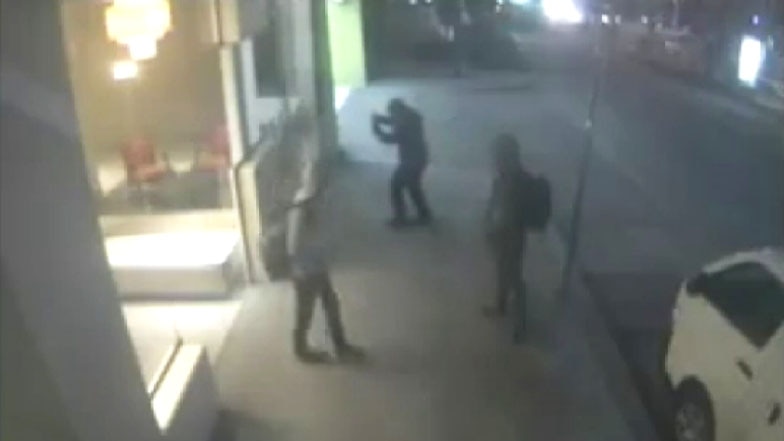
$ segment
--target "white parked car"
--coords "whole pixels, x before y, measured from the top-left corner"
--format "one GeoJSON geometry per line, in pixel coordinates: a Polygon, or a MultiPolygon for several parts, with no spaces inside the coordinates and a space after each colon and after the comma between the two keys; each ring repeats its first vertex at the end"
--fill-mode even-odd
{"type": "Polygon", "coordinates": [[[674,428],[677,441],[784,441],[784,431],[784,318],[784,250],[773,248],[733,255],[708,266],[698,275],[683,284],[673,311],[673,328],[665,360],[666,373],[674,392],[674,428]]]}

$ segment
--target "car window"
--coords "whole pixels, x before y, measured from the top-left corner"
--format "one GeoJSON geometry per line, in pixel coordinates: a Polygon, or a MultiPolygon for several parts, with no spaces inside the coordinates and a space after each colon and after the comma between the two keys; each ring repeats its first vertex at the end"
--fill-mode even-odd
{"type": "Polygon", "coordinates": [[[723,316],[750,341],[757,347],[763,347],[781,325],[784,320],[784,286],[763,266],[756,263],[742,263],[734,266],[713,275],[706,287],[704,295],[709,302],[718,309],[723,316]]]}

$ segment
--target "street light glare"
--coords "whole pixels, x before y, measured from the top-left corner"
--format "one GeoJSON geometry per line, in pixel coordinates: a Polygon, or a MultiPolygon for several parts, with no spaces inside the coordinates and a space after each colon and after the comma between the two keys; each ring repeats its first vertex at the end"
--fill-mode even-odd
{"type": "Polygon", "coordinates": [[[555,23],[578,24],[584,22],[584,14],[578,9],[573,0],[542,0],[541,6],[544,14],[551,22],[555,23]]]}

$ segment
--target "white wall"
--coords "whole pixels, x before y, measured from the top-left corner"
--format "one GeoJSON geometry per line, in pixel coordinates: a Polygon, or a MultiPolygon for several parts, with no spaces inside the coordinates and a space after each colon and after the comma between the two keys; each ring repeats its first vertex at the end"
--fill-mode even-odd
{"type": "Polygon", "coordinates": [[[0,25],[0,97],[2,104],[0,140],[0,244],[4,295],[13,295],[21,317],[46,366],[76,438],[82,441],[152,441],[160,439],[104,254],[94,207],[86,174],[66,65],[57,0],[23,1],[1,0],[0,25]]]}

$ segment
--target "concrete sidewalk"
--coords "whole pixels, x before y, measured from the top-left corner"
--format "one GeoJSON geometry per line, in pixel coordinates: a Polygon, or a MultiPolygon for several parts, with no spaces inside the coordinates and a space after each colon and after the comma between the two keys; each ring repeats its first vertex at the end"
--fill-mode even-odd
{"type": "MultiPolygon", "coordinates": [[[[525,271],[530,284],[531,334],[528,344],[513,347],[509,325],[484,319],[478,310],[493,294],[492,272],[478,226],[488,176],[441,167],[429,171],[426,185],[439,221],[432,229],[391,232],[383,223],[387,213],[387,182],[389,165],[348,163],[338,171],[325,201],[325,225],[330,233],[334,283],[341,296],[345,322],[350,336],[369,351],[369,361],[361,365],[302,366],[293,359],[290,344],[294,297],[286,285],[272,285],[247,303],[227,342],[217,368],[220,391],[227,416],[220,440],[263,441],[431,440],[634,440],[609,394],[577,319],[555,313],[554,295],[562,260],[552,234],[533,237],[525,271]]],[[[311,334],[315,343],[326,346],[323,318],[319,317],[311,334]]]]}

